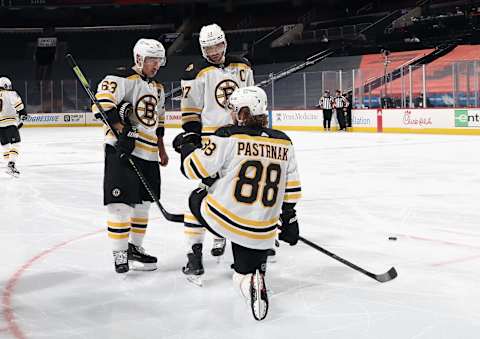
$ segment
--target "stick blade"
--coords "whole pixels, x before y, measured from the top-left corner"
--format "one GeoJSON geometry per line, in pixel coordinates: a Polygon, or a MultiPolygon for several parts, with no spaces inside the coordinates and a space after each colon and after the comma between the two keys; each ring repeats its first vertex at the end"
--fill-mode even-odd
{"type": "Polygon", "coordinates": [[[190,276],[186,276],[187,281],[198,287],[202,287],[203,285],[203,280],[201,276],[195,275],[188,275],[190,276]]]}
{"type": "Polygon", "coordinates": [[[373,278],[382,283],[385,282],[387,282],[394,279],[399,275],[394,267],[391,267],[388,271],[382,274],[376,275],[373,278]]]}

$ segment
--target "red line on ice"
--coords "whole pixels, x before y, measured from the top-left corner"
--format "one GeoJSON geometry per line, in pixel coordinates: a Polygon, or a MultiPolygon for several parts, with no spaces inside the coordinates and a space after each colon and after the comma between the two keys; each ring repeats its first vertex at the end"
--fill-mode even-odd
{"type": "Polygon", "coordinates": [[[471,245],[465,244],[449,241],[435,239],[424,237],[411,235],[405,234],[399,234],[397,235],[417,240],[427,241],[432,242],[455,246],[467,248],[480,249],[480,247],[478,246],[471,245]]]}
{"type": "Polygon", "coordinates": [[[14,274],[10,277],[5,286],[2,295],[2,315],[6,322],[7,328],[0,328],[0,332],[5,331],[9,331],[16,339],[25,339],[26,336],[17,324],[15,320],[15,316],[11,301],[16,286],[23,273],[34,264],[34,263],[48,255],[54,251],[66,246],[71,243],[99,233],[105,230],[104,229],[88,233],[63,242],[41,252],[27,261],[26,263],[16,270],[14,274]]]}
{"type": "Polygon", "coordinates": [[[432,266],[441,266],[450,264],[457,263],[465,261],[474,260],[478,258],[480,258],[480,255],[476,255],[472,256],[466,257],[454,259],[448,261],[440,262],[432,264],[432,266]]]}

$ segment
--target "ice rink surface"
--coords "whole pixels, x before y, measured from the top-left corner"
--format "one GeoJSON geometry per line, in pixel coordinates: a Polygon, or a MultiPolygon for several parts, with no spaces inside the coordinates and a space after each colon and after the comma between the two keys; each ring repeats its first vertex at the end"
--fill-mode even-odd
{"type": "MultiPolygon", "coordinates": [[[[0,172],[0,235],[2,250],[0,270],[0,338],[58,338],[147,339],[152,338],[239,339],[243,338],[420,339],[478,339],[480,335],[480,137],[467,136],[331,133],[290,132],[296,148],[304,196],[298,207],[301,233],[307,238],[370,271],[381,274],[394,265],[399,274],[398,279],[381,284],[300,243],[293,248],[282,242],[275,263],[268,266],[267,284],[271,291],[269,316],[264,322],[255,322],[231,284],[230,245],[224,259],[218,264],[210,255],[211,237],[207,236],[204,253],[205,275],[204,287],[199,288],[187,283],[180,269],[186,260],[182,226],[164,221],[156,207],[152,206],[151,220],[144,245],[149,252],[158,256],[160,269],[154,272],[131,272],[122,277],[114,273],[109,240],[105,231],[106,214],[102,202],[102,176],[103,172],[102,131],[98,128],[45,128],[22,130],[21,157],[17,165],[22,178],[16,179],[0,172]],[[398,241],[389,241],[388,236],[396,236],[398,241]]],[[[171,141],[178,131],[169,129],[166,138],[171,163],[162,172],[162,202],[170,212],[182,212],[188,192],[196,185],[180,175],[178,157],[171,147],[171,141]]]]}

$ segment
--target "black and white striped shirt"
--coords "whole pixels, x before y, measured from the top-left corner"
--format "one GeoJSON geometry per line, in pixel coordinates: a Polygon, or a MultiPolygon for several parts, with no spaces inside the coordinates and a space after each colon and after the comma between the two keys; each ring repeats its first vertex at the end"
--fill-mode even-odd
{"type": "Polygon", "coordinates": [[[333,99],[331,96],[322,96],[319,101],[319,104],[322,109],[332,109],[333,99]]]}
{"type": "Polygon", "coordinates": [[[341,108],[348,107],[349,103],[347,99],[343,96],[337,96],[334,98],[334,102],[335,108],[341,108]]]}

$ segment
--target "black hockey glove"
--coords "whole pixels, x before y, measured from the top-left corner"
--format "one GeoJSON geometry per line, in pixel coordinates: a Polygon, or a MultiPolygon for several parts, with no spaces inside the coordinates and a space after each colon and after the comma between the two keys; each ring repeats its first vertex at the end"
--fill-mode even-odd
{"type": "Polygon", "coordinates": [[[202,146],[202,140],[200,135],[196,133],[190,132],[182,132],[175,137],[172,143],[173,147],[177,153],[181,153],[182,148],[186,145],[188,144],[192,144],[195,148],[201,148],[202,146]]]}
{"type": "Polygon", "coordinates": [[[279,239],[286,242],[292,246],[296,245],[299,239],[299,227],[296,215],[296,212],[293,208],[288,210],[283,210],[280,216],[281,222],[281,226],[277,227],[282,231],[279,235],[279,239]]]}
{"type": "MultiPolygon", "coordinates": [[[[122,101],[118,106],[104,112],[106,116],[108,124],[113,125],[119,123],[125,124],[130,124],[129,116],[133,113],[133,105],[126,101],[122,101]]],[[[96,119],[103,120],[101,113],[96,113],[94,116],[96,119]]]]}
{"type": "Polygon", "coordinates": [[[129,124],[124,126],[123,131],[119,134],[117,143],[116,148],[118,154],[121,159],[125,158],[132,153],[135,147],[135,141],[139,136],[136,130],[129,124]]]}
{"type": "Polygon", "coordinates": [[[27,119],[27,112],[24,110],[22,110],[18,112],[20,120],[24,121],[25,120],[27,119]]]}

